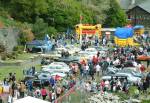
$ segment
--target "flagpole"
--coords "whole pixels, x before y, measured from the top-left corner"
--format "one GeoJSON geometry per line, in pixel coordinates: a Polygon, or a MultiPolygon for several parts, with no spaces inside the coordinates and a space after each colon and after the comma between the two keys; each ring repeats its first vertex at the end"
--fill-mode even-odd
{"type": "Polygon", "coordinates": [[[80,14],[80,24],[82,24],[82,18],[83,20],[82,14],[80,14]]]}

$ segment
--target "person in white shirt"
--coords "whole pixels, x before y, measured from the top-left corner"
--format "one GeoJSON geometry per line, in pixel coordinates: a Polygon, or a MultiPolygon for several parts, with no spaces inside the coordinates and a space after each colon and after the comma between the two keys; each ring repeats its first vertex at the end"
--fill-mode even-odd
{"type": "Polygon", "coordinates": [[[121,85],[121,83],[119,79],[117,82],[117,90],[122,90],[121,85]]]}
{"type": "Polygon", "coordinates": [[[108,91],[110,87],[110,83],[107,79],[105,82],[105,91],[108,91]]]}
{"type": "Polygon", "coordinates": [[[96,72],[97,76],[100,76],[100,71],[101,67],[98,63],[96,66],[96,72]]]}
{"type": "Polygon", "coordinates": [[[137,67],[138,66],[137,62],[134,61],[132,62],[134,67],[137,67]]]}
{"type": "Polygon", "coordinates": [[[13,103],[13,98],[11,94],[9,94],[8,99],[8,103],[13,103]]]}
{"type": "Polygon", "coordinates": [[[34,93],[34,95],[36,98],[40,98],[41,96],[41,92],[39,88],[37,88],[34,93]]]}

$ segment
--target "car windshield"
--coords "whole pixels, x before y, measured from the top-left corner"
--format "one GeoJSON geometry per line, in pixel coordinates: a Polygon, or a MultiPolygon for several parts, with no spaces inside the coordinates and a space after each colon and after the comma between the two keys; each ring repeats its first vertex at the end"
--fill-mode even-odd
{"type": "Polygon", "coordinates": [[[63,66],[59,66],[55,65],[56,66],[49,66],[49,69],[61,69],[62,67],[63,66]]]}
{"type": "Polygon", "coordinates": [[[56,65],[62,66],[66,66],[68,65],[62,62],[54,62],[49,65],[51,65],[55,66],[56,65]]]}

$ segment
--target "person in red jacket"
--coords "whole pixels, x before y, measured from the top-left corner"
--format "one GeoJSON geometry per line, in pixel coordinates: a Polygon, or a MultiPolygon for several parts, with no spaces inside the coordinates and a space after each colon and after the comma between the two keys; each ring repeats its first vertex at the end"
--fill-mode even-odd
{"type": "Polygon", "coordinates": [[[92,61],[95,66],[98,62],[98,58],[94,56],[93,55],[92,61]]]}
{"type": "Polygon", "coordinates": [[[41,90],[41,94],[43,98],[44,101],[46,99],[47,93],[46,89],[44,87],[43,86],[41,90]]]}
{"type": "Polygon", "coordinates": [[[145,66],[142,64],[140,68],[140,71],[143,72],[146,70],[145,66]]]}

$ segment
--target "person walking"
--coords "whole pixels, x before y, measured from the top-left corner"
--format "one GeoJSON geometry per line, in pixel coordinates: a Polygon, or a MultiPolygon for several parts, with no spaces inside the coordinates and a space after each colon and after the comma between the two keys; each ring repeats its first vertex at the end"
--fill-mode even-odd
{"type": "Polygon", "coordinates": [[[99,78],[100,75],[100,71],[101,67],[98,63],[96,66],[96,73],[99,78]]]}
{"type": "Polygon", "coordinates": [[[47,95],[47,92],[44,86],[43,88],[42,86],[41,93],[43,100],[45,100],[47,95]]]}
{"type": "Polygon", "coordinates": [[[19,90],[20,94],[20,98],[24,98],[25,93],[26,89],[26,87],[24,83],[22,81],[20,84],[19,90]]]}
{"type": "Polygon", "coordinates": [[[93,81],[94,79],[94,67],[92,63],[89,65],[89,74],[92,78],[93,81]]]}
{"type": "Polygon", "coordinates": [[[0,103],[3,103],[3,100],[1,96],[0,97],[0,103]]]}
{"type": "Polygon", "coordinates": [[[9,94],[8,99],[8,103],[13,103],[13,98],[11,94],[9,94]]]}
{"type": "Polygon", "coordinates": [[[57,86],[56,89],[56,97],[58,98],[61,94],[62,91],[60,86],[57,86]]]}
{"type": "Polygon", "coordinates": [[[37,88],[34,93],[34,95],[36,98],[40,98],[41,97],[41,93],[39,88],[37,88]]]}

